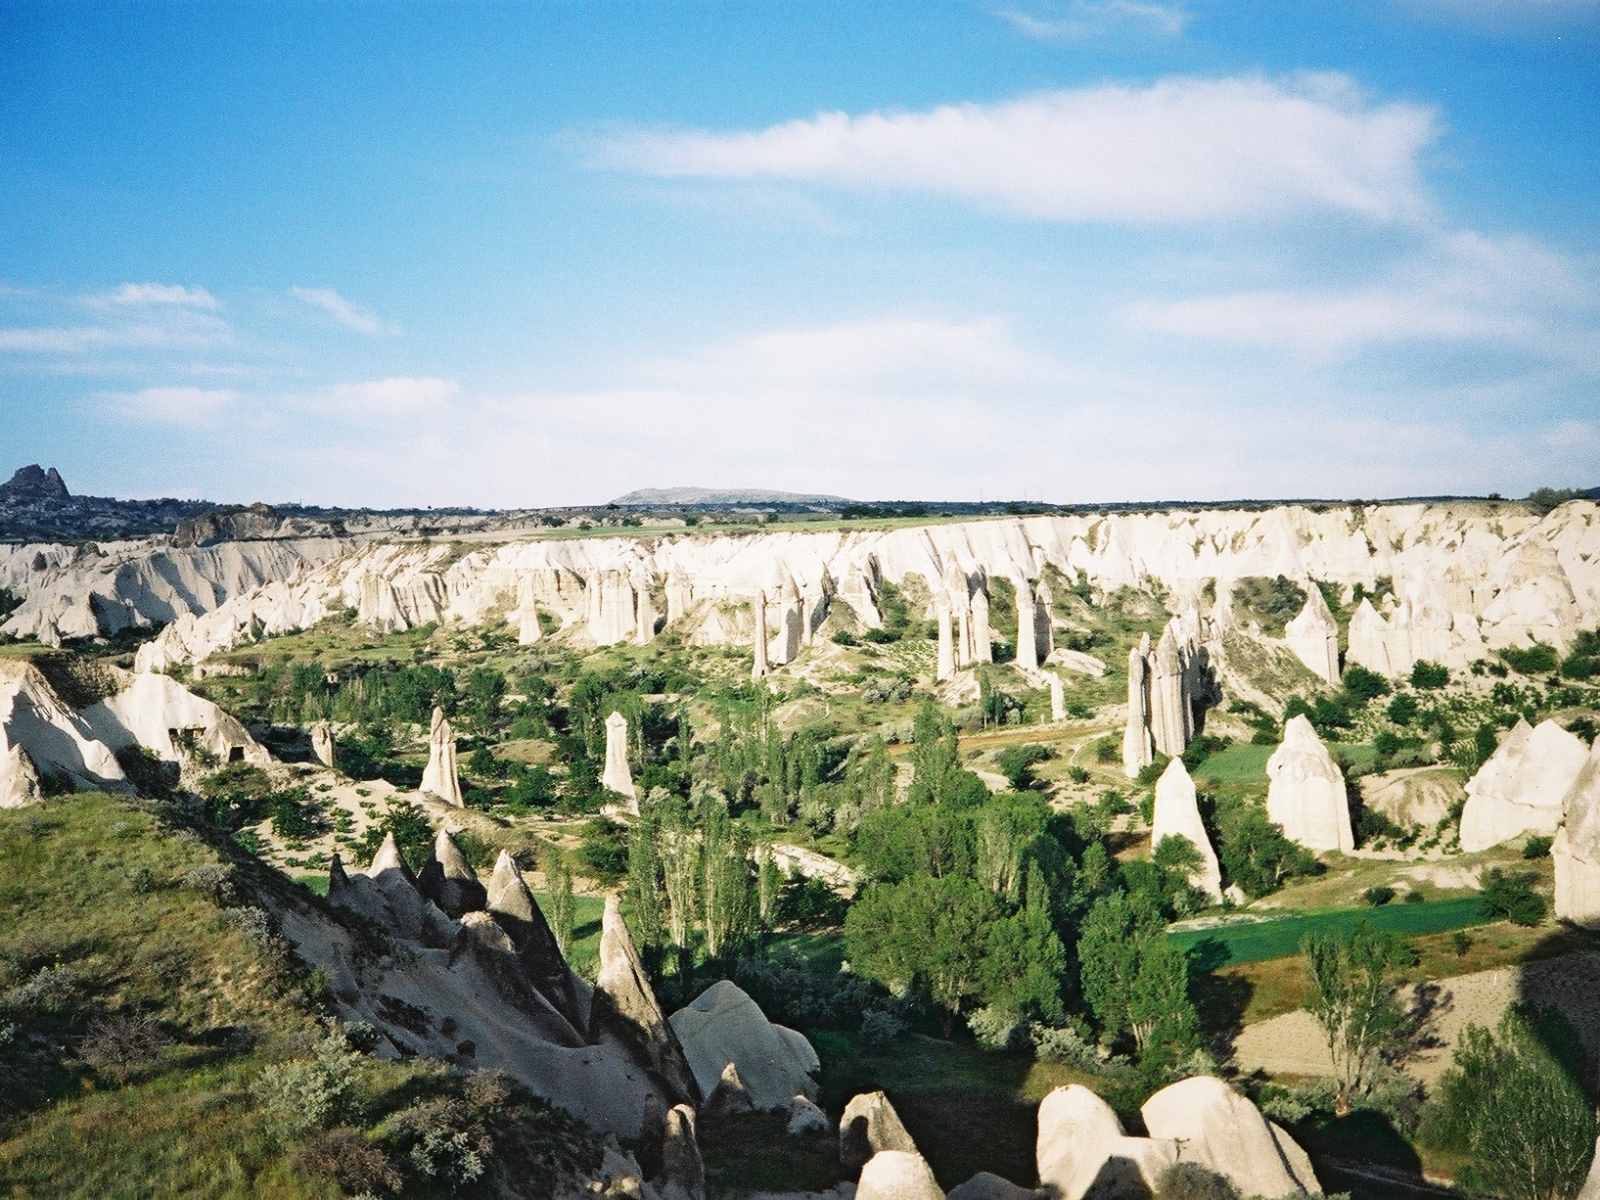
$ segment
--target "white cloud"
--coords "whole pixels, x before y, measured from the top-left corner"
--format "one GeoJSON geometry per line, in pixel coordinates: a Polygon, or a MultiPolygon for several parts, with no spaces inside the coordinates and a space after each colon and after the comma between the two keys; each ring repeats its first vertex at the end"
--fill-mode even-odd
{"type": "Polygon", "coordinates": [[[189,288],[179,285],[166,285],[154,283],[137,284],[126,283],[113,292],[93,298],[91,302],[100,305],[175,305],[194,308],[215,309],[220,306],[216,298],[204,288],[189,288]]]}
{"type": "Polygon", "coordinates": [[[346,299],[333,289],[294,287],[289,290],[292,295],[303,302],[323,311],[344,327],[372,336],[376,336],[386,332],[388,327],[375,313],[346,299]]]}
{"type": "Polygon", "coordinates": [[[1134,327],[1188,338],[1283,347],[1314,356],[1341,355],[1374,346],[1412,342],[1499,341],[1565,356],[1594,350],[1592,337],[1574,342],[1562,327],[1593,312],[1595,291],[1578,264],[1525,237],[1489,238],[1467,231],[1436,239],[1423,251],[1373,283],[1349,289],[1272,289],[1203,296],[1168,302],[1147,301],[1133,307],[1126,316],[1134,327]]]}
{"type": "Polygon", "coordinates": [[[157,423],[196,426],[210,424],[232,405],[238,397],[236,392],[226,389],[204,389],[196,387],[150,387],[136,393],[109,393],[102,398],[112,410],[134,420],[157,423]]]}
{"type": "Polygon", "coordinates": [[[1174,37],[1182,35],[1192,16],[1181,4],[1156,3],[1149,0],[1072,0],[1071,3],[1030,11],[1017,8],[1003,10],[995,14],[1026,36],[1045,41],[1088,39],[1130,29],[1136,29],[1161,36],[1174,37]]]}
{"type": "Polygon", "coordinates": [[[923,112],[825,113],[755,132],[635,131],[615,133],[598,145],[596,164],[658,177],[733,180],[780,179],[864,191],[913,191],[948,196],[1029,218],[1142,225],[1272,218],[1319,210],[1383,221],[1416,219],[1428,211],[1417,159],[1439,134],[1434,110],[1411,103],[1373,104],[1347,76],[1334,73],[1279,80],[1245,77],[1210,80],[1175,76],[1141,89],[1110,85],[1040,94],[1005,103],[946,105],[923,112]]]}
{"type": "Polygon", "coordinates": [[[380,380],[344,384],[331,387],[310,398],[311,406],[357,415],[411,414],[436,410],[461,393],[460,385],[452,381],[434,378],[388,378],[380,380]]]}
{"type": "MultiPolygon", "coordinates": [[[[119,327],[84,326],[78,327],[0,329],[0,351],[24,353],[81,355],[100,350],[133,347],[168,347],[182,342],[179,332],[167,326],[145,324],[119,327]]],[[[194,344],[192,340],[182,344],[194,344]]]]}

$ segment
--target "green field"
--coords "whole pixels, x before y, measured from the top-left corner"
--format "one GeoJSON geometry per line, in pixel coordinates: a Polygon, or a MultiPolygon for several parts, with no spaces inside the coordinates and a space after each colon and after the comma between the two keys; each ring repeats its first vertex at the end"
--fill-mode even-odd
{"type": "Polygon", "coordinates": [[[1265,768],[1267,760],[1276,749],[1277,745],[1237,744],[1228,747],[1206,759],[1194,772],[1195,778],[1220,783],[1265,783],[1267,778],[1265,768]]]}
{"type": "Polygon", "coordinates": [[[1292,956],[1300,953],[1302,939],[1307,933],[1331,930],[1346,932],[1363,920],[1386,932],[1404,935],[1446,932],[1483,924],[1478,896],[1410,904],[1324,910],[1266,921],[1206,929],[1187,930],[1168,935],[1182,950],[1196,950],[1197,966],[1203,970],[1292,956]]]}

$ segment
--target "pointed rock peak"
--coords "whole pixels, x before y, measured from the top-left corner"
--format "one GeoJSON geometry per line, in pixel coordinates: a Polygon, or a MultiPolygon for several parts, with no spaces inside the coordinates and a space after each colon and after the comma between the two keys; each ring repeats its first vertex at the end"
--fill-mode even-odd
{"type": "Polygon", "coordinates": [[[1174,787],[1185,788],[1192,794],[1195,789],[1191,778],[1181,757],[1173,757],[1163,772],[1158,782],[1158,786],[1169,789],[1174,787]]]}
{"type": "Polygon", "coordinates": [[[618,710],[613,710],[607,718],[605,723],[607,727],[608,732],[613,729],[619,729],[625,733],[627,726],[627,720],[618,710]]]}
{"type": "Polygon", "coordinates": [[[1326,752],[1325,746],[1306,715],[1302,713],[1290,719],[1284,726],[1282,741],[1283,745],[1304,748],[1316,747],[1326,752]]]}
{"type": "Polygon", "coordinates": [[[328,895],[331,896],[349,886],[349,880],[340,855],[337,851],[332,854],[329,870],[329,880],[328,895]]]}
{"type": "Polygon", "coordinates": [[[434,849],[434,857],[440,865],[446,878],[459,880],[463,879],[477,881],[477,876],[470,864],[448,831],[441,828],[436,838],[434,849]]]}
{"type": "Polygon", "coordinates": [[[1337,630],[1337,624],[1319,586],[1313,581],[1308,580],[1305,587],[1307,599],[1302,609],[1292,623],[1300,627],[1315,626],[1319,628],[1337,630]]]}
{"type": "Polygon", "coordinates": [[[1139,653],[1145,656],[1149,656],[1151,649],[1151,639],[1149,633],[1147,631],[1141,635],[1138,647],[1139,653]]]}
{"type": "Polygon", "coordinates": [[[366,872],[369,877],[375,879],[388,872],[397,871],[410,883],[415,884],[415,878],[400,852],[392,832],[388,833],[366,872]]]}
{"type": "Polygon", "coordinates": [[[502,849],[497,860],[487,891],[487,905],[489,910],[525,921],[533,920],[534,901],[523,877],[510,853],[502,849]]]}
{"type": "Polygon", "coordinates": [[[436,705],[433,709],[430,724],[430,735],[437,734],[441,727],[447,723],[442,707],[436,705]]]}

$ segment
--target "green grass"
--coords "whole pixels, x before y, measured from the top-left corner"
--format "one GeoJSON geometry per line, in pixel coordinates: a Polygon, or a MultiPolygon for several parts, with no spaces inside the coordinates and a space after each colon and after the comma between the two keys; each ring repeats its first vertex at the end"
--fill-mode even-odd
{"type": "Polygon", "coordinates": [[[1197,950],[1204,969],[1283,958],[1300,954],[1302,937],[1311,932],[1335,931],[1346,932],[1364,920],[1382,931],[1403,935],[1434,934],[1485,924],[1479,912],[1478,896],[1411,904],[1399,903],[1377,908],[1366,907],[1315,911],[1295,916],[1207,929],[1187,930],[1168,935],[1181,949],[1197,950]]]}
{"type": "MultiPolygon", "coordinates": [[[[574,907],[573,939],[566,956],[573,970],[586,978],[592,978],[598,965],[599,949],[604,903],[603,898],[594,896],[576,896],[574,907]]],[[[553,896],[548,893],[533,893],[547,920],[552,912],[553,896]]]]}
{"type": "Polygon", "coordinates": [[[1237,744],[1226,748],[1206,759],[1194,772],[1195,779],[1221,783],[1267,783],[1266,763],[1277,747],[1272,745],[1237,744]]]}

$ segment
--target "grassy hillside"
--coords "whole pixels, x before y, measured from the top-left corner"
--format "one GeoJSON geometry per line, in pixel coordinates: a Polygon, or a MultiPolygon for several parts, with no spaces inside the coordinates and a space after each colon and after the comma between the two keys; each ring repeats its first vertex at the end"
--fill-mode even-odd
{"type": "Polygon", "coordinates": [[[546,1195],[559,1165],[592,1158],[593,1142],[563,1114],[495,1085],[430,1068],[380,1062],[355,1052],[362,1032],[331,1027],[322,1009],[322,979],[302,966],[273,928],[270,911],[285,903],[322,904],[301,888],[198,832],[172,807],[81,794],[32,808],[0,812],[0,1196],[67,1198],[326,1198],[347,1195],[546,1195]],[[476,1167],[424,1148],[458,1132],[478,1154],[476,1167]],[[447,1191],[448,1177],[474,1171],[459,1190],[447,1191]]]}

